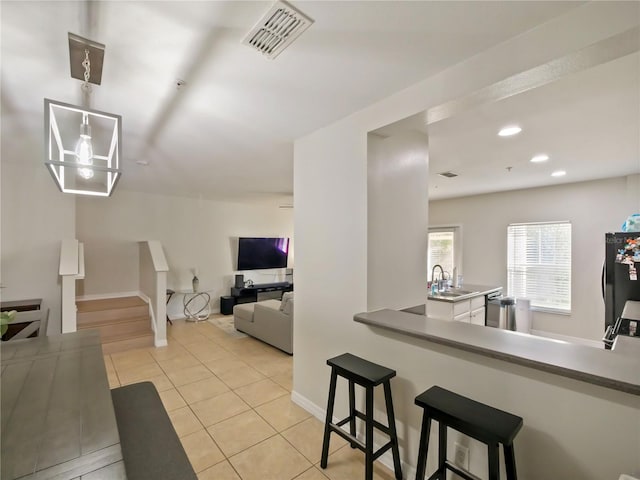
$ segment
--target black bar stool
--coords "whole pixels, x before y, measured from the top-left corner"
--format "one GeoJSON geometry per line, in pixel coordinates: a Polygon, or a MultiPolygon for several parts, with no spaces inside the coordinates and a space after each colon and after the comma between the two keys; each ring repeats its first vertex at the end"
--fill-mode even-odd
{"type": "Polygon", "coordinates": [[[415,398],[415,404],[424,409],[418,456],[416,480],[423,480],[425,474],[431,419],[438,421],[439,427],[438,469],[428,480],[445,480],[447,469],[468,480],[478,480],[465,470],[461,469],[447,460],[447,426],[488,445],[488,460],[489,480],[499,480],[499,443],[503,445],[507,478],[509,480],[517,480],[513,443],[514,438],[523,425],[523,419],[507,412],[488,406],[437,386],[433,386],[415,398]]]}
{"type": "Polygon", "coordinates": [[[390,384],[390,379],[396,375],[395,371],[368,361],[348,353],[344,354],[327,360],[327,364],[332,368],[321,461],[320,465],[323,469],[327,467],[330,437],[332,431],[349,441],[352,448],[358,448],[365,453],[365,480],[373,480],[373,462],[388,450],[392,450],[396,480],[402,480],[402,475],[390,384]],[[349,383],[349,416],[335,424],[332,424],[337,379],[338,375],[347,379],[349,383]],[[383,383],[388,422],[388,427],[374,420],[373,401],[374,387],[383,383]],[[390,441],[374,453],[373,446],[373,431],[374,427],[390,436],[390,441]],[[364,414],[355,408],[355,383],[365,388],[365,410],[364,414]],[[356,417],[365,421],[365,443],[356,438],[356,417]],[[349,422],[350,431],[347,433],[339,427],[349,422]]]}

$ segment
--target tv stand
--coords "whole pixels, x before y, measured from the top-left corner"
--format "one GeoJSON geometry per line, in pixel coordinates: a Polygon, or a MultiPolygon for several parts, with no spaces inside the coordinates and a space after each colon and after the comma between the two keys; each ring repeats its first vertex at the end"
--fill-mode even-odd
{"type": "Polygon", "coordinates": [[[240,288],[232,287],[231,290],[231,296],[235,300],[234,304],[248,303],[260,301],[262,299],[259,297],[274,298],[274,292],[278,292],[277,296],[281,297],[283,293],[293,291],[293,283],[285,282],[275,282],[277,283],[256,284],[252,286],[240,288]]]}

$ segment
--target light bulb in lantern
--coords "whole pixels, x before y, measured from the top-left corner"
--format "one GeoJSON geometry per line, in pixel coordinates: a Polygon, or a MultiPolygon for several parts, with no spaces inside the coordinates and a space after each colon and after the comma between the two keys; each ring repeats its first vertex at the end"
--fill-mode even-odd
{"type": "MultiPolygon", "coordinates": [[[[93,151],[91,139],[91,128],[88,122],[88,118],[87,114],[83,114],[83,123],[81,124],[80,137],[75,149],[76,162],[80,165],[84,165],[89,166],[93,165],[93,151]]],[[[85,179],[91,179],[94,175],[92,168],[78,168],[78,174],[85,179]]]]}

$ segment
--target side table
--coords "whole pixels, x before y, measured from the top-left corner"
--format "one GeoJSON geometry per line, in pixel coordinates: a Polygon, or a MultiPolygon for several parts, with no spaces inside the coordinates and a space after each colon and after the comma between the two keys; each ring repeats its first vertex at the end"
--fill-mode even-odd
{"type": "Polygon", "coordinates": [[[212,290],[192,292],[194,291],[185,291],[187,290],[178,292],[183,295],[184,314],[187,321],[191,321],[196,322],[208,319],[211,313],[210,300],[211,300],[210,293],[212,290]]]}

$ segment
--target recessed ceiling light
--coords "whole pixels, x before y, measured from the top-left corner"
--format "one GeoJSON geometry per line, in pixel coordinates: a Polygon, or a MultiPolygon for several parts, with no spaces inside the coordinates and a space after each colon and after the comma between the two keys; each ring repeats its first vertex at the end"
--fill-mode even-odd
{"type": "Polygon", "coordinates": [[[502,137],[512,136],[517,134],[521,132],[522,128],[516,125],[512,125],[504,127],[499,131],[498,135],[502,137]]]}
{"type": "Polygon", "coordinates": [[[146,160],[137,160],[136,163],[137,164],[141,166],[146,166],[150,163],[146,160]]]}
{"type": "Polygon", "coordinates": [[[539,163],[547,161],[550,157],[546,154],[538,154],[540,155],[535,155],[535,156],[531,158],[530,162],[535,163],[539,163]]]}
{"type": "Polygon", "coordinates": [[[560,177],[566,175],[566,171],[562,170],[557,170],[552,173],[551,176],[556,177],[560,177]]]}

